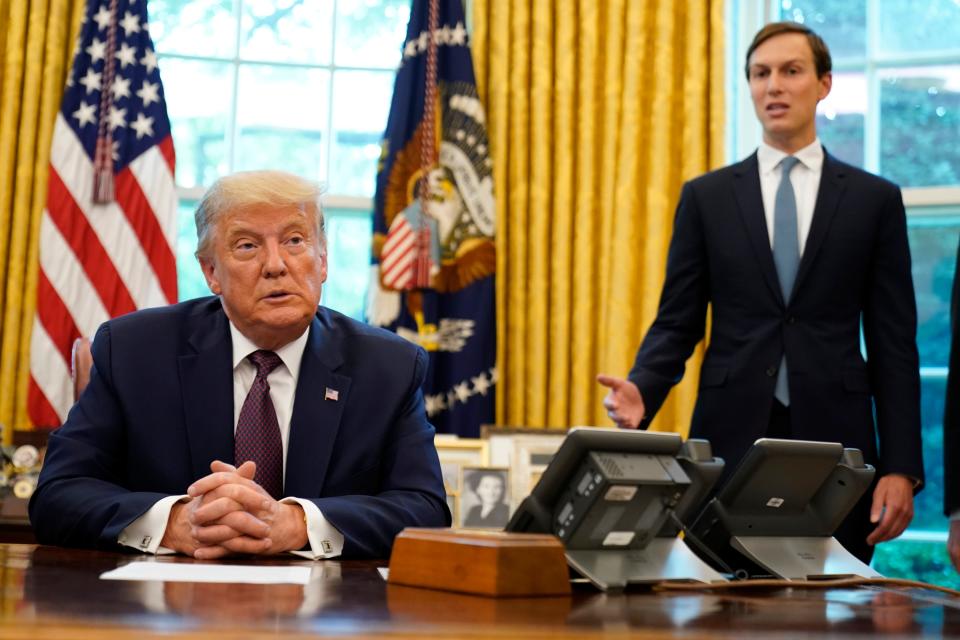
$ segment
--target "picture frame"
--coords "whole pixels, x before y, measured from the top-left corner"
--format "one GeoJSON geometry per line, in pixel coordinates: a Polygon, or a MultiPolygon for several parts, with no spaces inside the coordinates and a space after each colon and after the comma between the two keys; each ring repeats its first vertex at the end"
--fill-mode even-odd
{"type": "Polygon", "coordinates": [[[534,429],[485,426],[481,432],[489,444],[491,466],[511,468],[511,473],[509,489],[511,504],[518,505],[529,494],[566,437],[567,429],[534,429]]]}
{"type": "Polygon", "coordinates": [[[440,463],[447,500],[447,504],[452,516],[452,522],[456,527],[463,509],[461,502],[462,490],[462,468],[467,467],[486,467],[489,463],[489,446],[486,441],[474,438],[462,438],[452,435],[442,434],[435,437],[435,445],[440,463]]]}
{"type": "Polygon", "coordinates": [[[513,505],[509,489],[510,485],[510,470],[505,467],[477,466],[463,466],[462,471],[461,484],[462,489],[459,498],[457,525],[462,528],[502,530],[508,522],[513,510],[513,505]]]}

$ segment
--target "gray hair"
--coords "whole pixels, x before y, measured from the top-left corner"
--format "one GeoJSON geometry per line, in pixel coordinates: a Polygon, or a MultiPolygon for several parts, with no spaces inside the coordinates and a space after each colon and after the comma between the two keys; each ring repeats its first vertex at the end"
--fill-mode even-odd
{"type": "Polygon", "coordinates": [[[222,216],[227,212],[257,205],[296,206],[315,217],[321,249],[326,247],[324,216],[318,200],[323,191],[317,183],[283,171],[262,170],[241,172],[219,178],[205,194],[198,206],[195,215],[198,243],[196,257],[209,257],[211,231],[222,216]]]}

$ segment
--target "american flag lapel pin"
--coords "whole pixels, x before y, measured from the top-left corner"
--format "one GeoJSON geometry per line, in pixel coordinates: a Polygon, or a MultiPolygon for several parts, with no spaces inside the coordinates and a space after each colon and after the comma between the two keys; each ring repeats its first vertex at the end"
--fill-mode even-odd
{"type": "Polygon", "coordinates": [[[332,401],[336,402],[339,398],[339,392],[340,391],[326,387],[324,399],[328,401],[332,401]]]}

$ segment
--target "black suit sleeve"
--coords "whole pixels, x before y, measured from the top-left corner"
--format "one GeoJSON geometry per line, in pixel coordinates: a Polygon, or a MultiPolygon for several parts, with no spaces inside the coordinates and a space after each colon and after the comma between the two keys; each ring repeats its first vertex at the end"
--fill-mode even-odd
{"type": "Polygon", "coordinates": [[[960,250],[958,245],[957,266],[954,276],[951,304],[951,343],[948,378],[946,388],[943,435],[944,459],[944,513],[949,517],[952,512],[960,509],[960,469],[957,468],[960,463],[960,396],[960,343],[960,335],[958,331],[960,324],[957,317],[957,308],[960,302],[960,250]]]}
{"type": "Polygon", "coordinates": [[[923,482],[922,445],[921,436],[919,358],[916,345],[917,318],[905,213],[899,189],[893,187],[887,197],[879,221],[872,268],[867,286],[863,317],[863,331],[867,355],[867,363],[875,405],[880,457],[878,475],[900,473],[923,482]]]}
{"type": "Polygon", "coordinates": [[[628,377],[641,391],[647,414],[640,426],[647,427],[672,387],[681,380],[685,369],[685,363],[704,335],[705,319],[709,293],[709,276],[703,226],[698,202],[693,187],[688,182],[683,188],[675,216],[673,233],[667,258],[666,275],[656,318],[646,335],[637,354],[634,365],[628,377]]]}

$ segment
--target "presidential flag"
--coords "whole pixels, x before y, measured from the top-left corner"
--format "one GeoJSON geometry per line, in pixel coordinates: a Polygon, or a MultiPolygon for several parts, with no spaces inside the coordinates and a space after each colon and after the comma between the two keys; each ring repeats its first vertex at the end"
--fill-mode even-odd
{"type": "Polygon", "coordinates": [[[382,150],[375,197],[373,267],[367,315],[369,323],[390,328],[427,349],[431,359],[424,389],[427,414],[439,432],[477,437],[480,425],[494,421],[494,389],[497,381],[495,319],[495,218],[492,173],[484,112],[478,97],[461,0],[414,0],[382,150]]]}
{"type": "Polygon", "coordinates": [[[53,135],[47,198],[40,225],[40,260],[37,290],[37,309],[32,329],[28,413],[37,427],[52,427],[61,424],[73,402],[70,369],[71,346],[78,336],[91,337],[104,320],[141,308],[169,304],[177,300],[177,282],[174,250],[176,234],[176,195],[174,185],[174,150],[154,48],[149,33],[145,0],[89,0],[53,135]]]}

